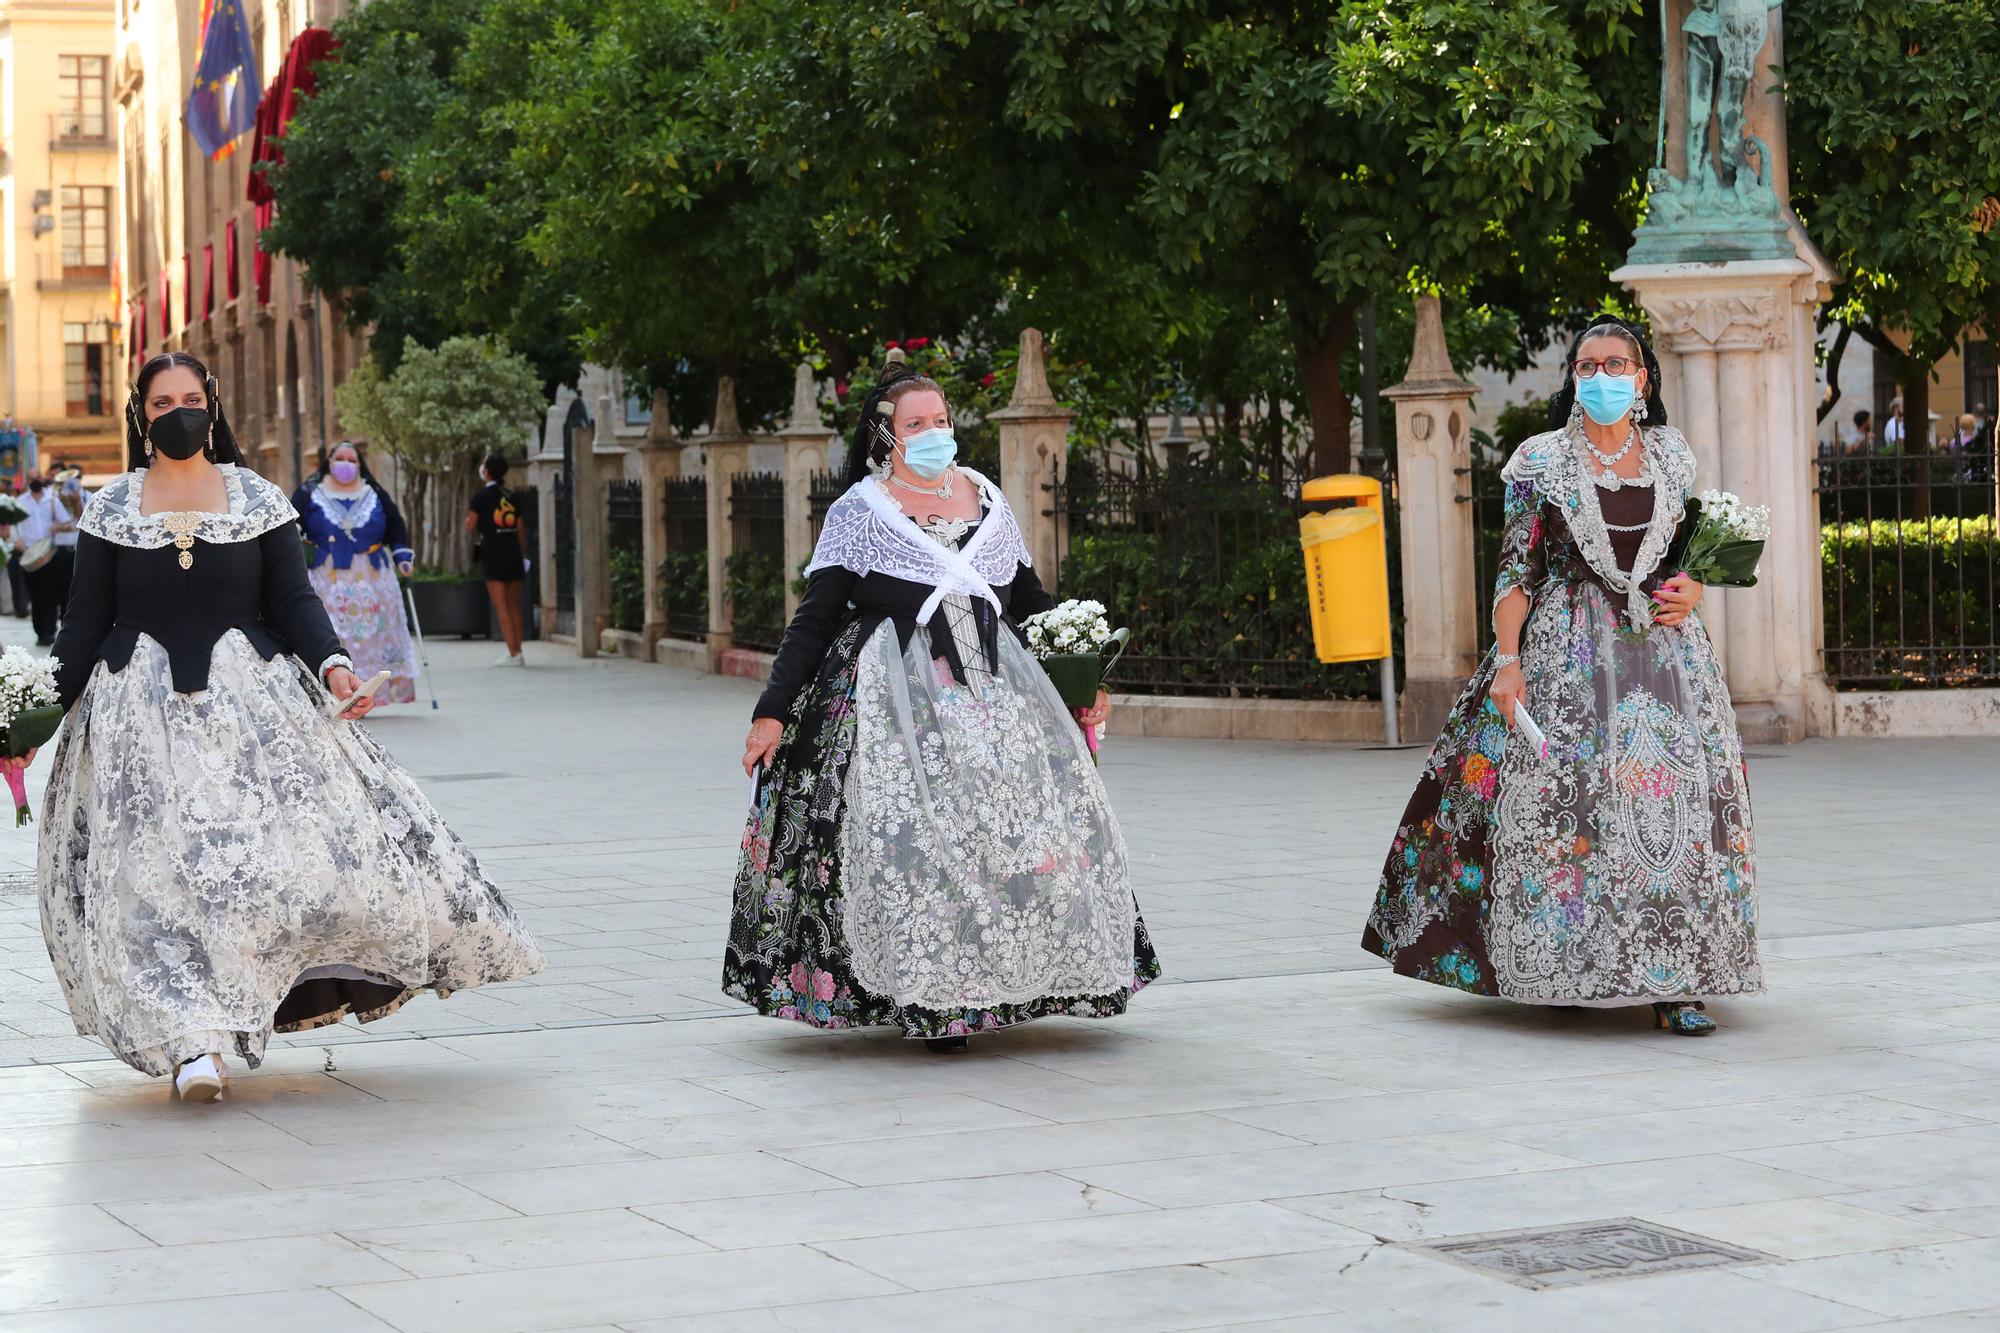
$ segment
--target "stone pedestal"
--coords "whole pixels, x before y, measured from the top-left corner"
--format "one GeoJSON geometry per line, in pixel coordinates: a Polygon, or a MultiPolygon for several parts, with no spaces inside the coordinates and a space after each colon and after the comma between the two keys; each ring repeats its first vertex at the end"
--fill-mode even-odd
{"type": "Polygon", "coordinates": [[[726,565],[734,549],[729,487],[734,476],[747,471],[751,437],[741,428],[732,378],[722,375],[718,384],[712,431],[705,441],[709,625],[706,646],[709,671],[720,671],[723,657],[733,646],[733,612],[726,595],[726,565]]]}
{"type": "Polygon", "coordinates": [[[828,468],[830,443],[836,433],[824,424],[818,405],[816,384],[811,364],[801,363],[796,370],[793,402],[787,425],[777,435],[784,448],[784,570],[786,619],[789,624],[801,600],[794,583],[811,557],[812,545],[810,494],[812,474],[828,468]]]}
{"type": "Polygon", "coordinates": [[[1405,381],[1381,393],[1396,404],[1397,489],[1404,612],[1405,714],[1413,738],[1436,735],[1477,663],[1478,624],[1487,593],[1475,587],[1475,523],[1471,500],[1470,401],[1477,389],[1455,373],[1445,344],[1439,300],[1429,296],[1418,298],[1412,357],[1405,381]]]}
{"type": "Polygon", "coordinates": [[[664,499],[664,481],[681,476],[683,447],[670,428],[668,399],[664,390],[655,389],[652,396],[652,415],[645,439],[638,447],[641,460],[642,504],[642,559],[644,567],[645,618],[643,624],[644,660],[652,660],[655,645],[665,634],[664,610],[658,570],[666,554],[664,499]]]}
{"type": "Polygon", "coordinates": [[[1067,430],[1074,414],[1059,406],[1047,382],[1042,333],[1031,327],[1022,331],[1016,383],[1008,406],[991,417],[999,425],[1001,474],[998,480],[1022,530],[1038,576],[1054,595],[1060,556],[1066,545],[1066,521],[1053,511],[1053,496],[1048,488],[1066,475],[1067,430]]]}
{"type": "Polygon", "coordinates": [[[1721,656],[1742,732],[1749,742],[1790,742],[1830,730],[1832,708],[1823,670],[1819,527],[1813,485],[1815,406],[1815,313],[1833,275],[1808,243],[1792,258],[1711,263],[1629,264],[1610,275],[1633,292],[1647,314],[1662,373],[1662,390],[1670,421],[1688,438],[1697,459],[1696,489],[1722,489],[1772,510],[1772,532],[1755,589],[1713,589],[1700,611],[1721,656]]]}

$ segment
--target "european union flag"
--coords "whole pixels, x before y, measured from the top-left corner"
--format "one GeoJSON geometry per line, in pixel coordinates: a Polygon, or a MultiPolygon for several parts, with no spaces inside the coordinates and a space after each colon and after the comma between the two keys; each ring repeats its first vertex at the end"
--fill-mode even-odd
{"type": "Polygon", "coordinates": [[[216,0],[206,19],[194,85],[186,105],[185,118],[190,133],[211,159],[222,156],[232,149],[234,140],[254,128],[260,96],[260,84],[255,54],[241,0],[216,0]]]}

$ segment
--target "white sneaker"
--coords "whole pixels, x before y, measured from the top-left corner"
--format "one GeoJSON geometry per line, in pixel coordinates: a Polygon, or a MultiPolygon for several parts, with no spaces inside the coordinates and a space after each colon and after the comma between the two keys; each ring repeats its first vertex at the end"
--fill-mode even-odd
{"type": "Polygon", "coordinates": [[[175,1077],[176,1092],[182,1101],[193,1103],[212,1103],[220,1097],[227,1084],[226,1068],[219,1056],[211,1053],[182,1064],[175,1077]]]}
{"type": "Polygon", "coordinates": [[[525,665],[524,654],[510,654],[504,652],[494,663],[495,666],[502,667],[520,666],[525,665]]]}

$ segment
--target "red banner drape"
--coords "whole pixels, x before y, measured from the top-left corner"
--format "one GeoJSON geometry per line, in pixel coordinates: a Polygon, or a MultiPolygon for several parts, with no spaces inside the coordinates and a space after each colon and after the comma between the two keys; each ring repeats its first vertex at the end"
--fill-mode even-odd
{"type": "Polygon", "coordinates": [[[189,328],[193,322],[193,309],[192,252],[183,255],[182,320],[182,328],[189,328]]]}
{"type": "Polygon", "coordinates": [[[273,263],[272,257],[261,243],[262,230],[271,224],[274,214],[274,204],[269,201],[257,205],[255,212],[255,224],[259,237],[253,257],[253,274],[257,305],[267,305],[270,301],[273,263]]]}
{"type": "Polygon", "coordinates": [[[240,295],[240,276],[237,221],[233,217],[226,222],[224,244],[225,286],[225,299],[233,301],[240,295]]]}
{"type": "Polygon", "coordinates": [[[159,308],[160,333],[163,339],[171,335],[171,282],[167,273],[164,269],[159,276],[160,283],[159,308]]]}
{"type": "Polygon", "coordinates": [[[214,277],[215,259],[213,242],[204,243],[204,276],[202,314],[204,320],[211,318],[214,310],[214,277]]]}

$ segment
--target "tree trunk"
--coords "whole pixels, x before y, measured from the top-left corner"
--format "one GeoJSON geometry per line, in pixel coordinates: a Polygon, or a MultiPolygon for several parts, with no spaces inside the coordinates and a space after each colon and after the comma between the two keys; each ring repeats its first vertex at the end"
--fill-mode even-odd
{"type": "Polygon", "coordinates": [[[1323,319],[1315,319],[1306,312],[1305,302],[1290,301],[1294,351],[1310,424],[1311,468],[1314,475],[1345,473],[1351,469],[1351,438],[1352,406],[1342,384],[1341,359],[1355,332],[1355,305],[1347,302],[1335,304],[1323,319]]]}
{"type": "MultiPolygon", "coordinates": [[[[1828,353],[1826,364],[1827,394],[1817,413],[1816,421],[1823,421],[1834,409],[1840,396],[1839,378],[1844,352],[1853,332],[1852,325],[1843,324],[1828,353]]],[[[1835,455],[1840,454],[1839,423],[1836,419],[1835,455]]]]}
{"type": "Polygon", "coordinates": [[[1932,511],[1929,456],[1932,452],[1933,441],[1929,415],[1931,367],[1906,360],[1902,386],[1905,412],[1905,452],[1912,457],[1923,456],[1925,463],[1912,465],[1910,475],[1912,486],[1909,515],[1916,518],[1929,518],[1932,511]]]}

